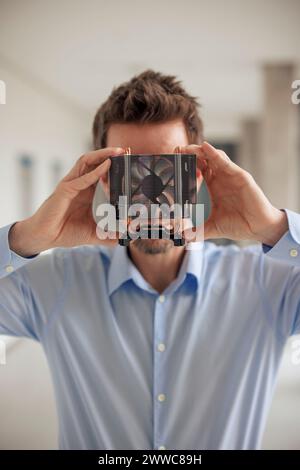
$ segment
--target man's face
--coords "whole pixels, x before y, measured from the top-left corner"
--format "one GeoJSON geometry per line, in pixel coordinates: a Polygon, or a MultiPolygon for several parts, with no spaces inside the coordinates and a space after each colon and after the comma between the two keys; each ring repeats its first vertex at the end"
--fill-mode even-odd
{"type": "MultiPolygon", "coordinates": [[[[123,147],[121,148],[131,147],[131,154],[164,154],[173,153],[176,146],[185,146],[189,144],[187,135],[184,124],[182,120],[175,120],[162,123],[156,123],[138,124],[134,123],[112,124],[108,130],[107,139],[107,147],[123,147]]],[[[133,243],[140,250],[148,254],[152,254],[165,253],[175,246],[171,240],[157,239],[153,240],[149,239],[136,239],[133,243]]],[[[200,185],[200,180],[201,176],[197,173],[198,185],[200,185]]]]}

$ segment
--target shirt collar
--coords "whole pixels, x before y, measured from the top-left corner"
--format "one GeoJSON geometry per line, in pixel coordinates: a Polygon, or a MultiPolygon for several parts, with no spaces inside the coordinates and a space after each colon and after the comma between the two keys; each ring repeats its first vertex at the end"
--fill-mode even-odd
{"type": "MultiPolygon", "coordinates": [[[[146,281],[129,258],[126,247],[125,247],[119,245],[112,250],[111,260],[108,275],[108,293],[110,295],[125,283],[131,280],[137,285],[143,289],[155,293],[157,293],[146,281]]],[[[199,286],[203,256],[204,242],[190,243],[187,248],[178,274],[176,278],[168,287],[165,292],[166,293],[174,292],[185,280],[188,280],[195,289],[199,286]]]]}
{"type": "Polygon", "coordinates": [[[124,247],[119,245],[112,250],[111,260],[108,275],[108,291],[109,295],[110,295],[123,284],[131,279],[132,279],[131,267],[130,264],[132,264],[127,254],[127,249],[124,247]]]}
{"type": "Polygon", "coordinates": [[[178,274],[175,280],[170,284],[166,290],[166,293],[176,290],[183,282],[188,281],[192,288],[196,290],[199,286],[201,275],[203,259],[204,242],[197,242],[195,243],[190,243],[186,248],[184,257],[178,274]]]}

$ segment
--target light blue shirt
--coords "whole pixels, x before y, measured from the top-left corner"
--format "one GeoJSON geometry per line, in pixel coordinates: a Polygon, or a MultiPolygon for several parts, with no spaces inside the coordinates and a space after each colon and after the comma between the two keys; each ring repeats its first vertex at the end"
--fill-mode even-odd
{"type": "Polygon", "coordinates": [[[59,448],[65,449],[251,449],[259,447],[281,357],[287,337],[300,331],[300,215],[287,210],[290,229],[272,249],[261,245],[241,249],[234,245],[220,247],[208,242],[197,245],[196,250],[187,251],[177,279],[160,295],[146,282],[130,260],[124,247],[109,249],[88,246],[57,250],[33,259],[25,259],[10,251],[7,238],[9,227],[0,230],[0,334],[31,337],[41,342],[48,360],[53,381],[59,418],[59,448]]]}

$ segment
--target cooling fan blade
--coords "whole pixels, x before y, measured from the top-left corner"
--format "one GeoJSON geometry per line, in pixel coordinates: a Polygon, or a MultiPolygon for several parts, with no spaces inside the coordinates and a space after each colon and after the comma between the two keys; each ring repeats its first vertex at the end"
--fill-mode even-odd
{"type": "Polygon", "coordinates": [[[159,176],[162,181],[163,185],[169,184],[170,186],[174,185],[174,166],[172,162],[169,159],[165,158],[158,158],[156,161],[154,168],[154,171],[157,176],[159,176]]]}
{"type": "Polygon", "coordinates": [[[147,205],[149,204],[149,200],[147,196],[143,193],[143,183],[146,178],[151,175],[151,171],[149,158],[145,157],[137,157],[132,160],[131,167],[131,199],[132,203],[137,203],[147,205]]]}
{"type": "Polygon", "coordinates": [[[156,175],[159,177],[162,183],[160,194],[158,194],[156,198],[158,203],[161,204],[174,205],[174,184],[175,176],[174,161],[165,157],[163,158],[159,158],[156,162],[154,170],[156,175]]]}
{"type": "Polygon", "coordinates": [[[139,203],[147,205],[154,204],[166,204],[170,205],[174,203],[174,163],[169,159],[158,156],[154,157],[149,157],[145,156],[143,157],[135,158],[131,165],[131,197],[133,203],[139,203]]]}

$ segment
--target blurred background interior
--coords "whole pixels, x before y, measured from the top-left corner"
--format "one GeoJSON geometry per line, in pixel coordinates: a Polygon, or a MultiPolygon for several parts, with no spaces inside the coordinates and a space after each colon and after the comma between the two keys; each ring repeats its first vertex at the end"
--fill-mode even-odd
{"type": "MultiPolygon", "coordinates": [[[[251,172],[274,205],[300,211],[299,181],[300,175],[299,122],[300,106],[291,103],[292,81],[300,78],[300,0],[230,0],[226,1],[178,0],[125,1],[117,0],[0,0],[0,79],[6,83],[6,104],[0,105],[0,224],[4,225],[27,216],[48,196],[58,181],[82,153],[91,148],[91,124],[96,109],[115,86],[147,68],[179,76],[191,94],[200,97],[206,139],[225,150],[240,165],[251,172]]],[[[51,449],[57,446],[56,410],[47,366],[40,346],[33,341],[5,338],[7,345],[6,365],[0,365],[0,449],[51,449]]],[[[286,348],[263,441],[263,449],[300,449],[300,365],[294,365],[291,359],[293,345],[290,341],[286,348]]]]}

